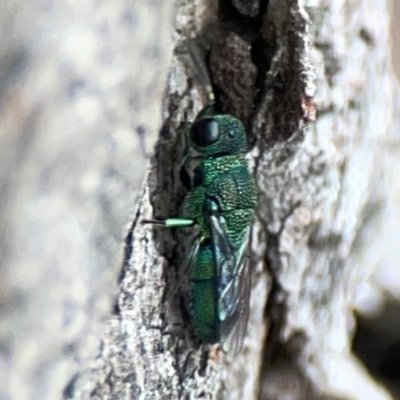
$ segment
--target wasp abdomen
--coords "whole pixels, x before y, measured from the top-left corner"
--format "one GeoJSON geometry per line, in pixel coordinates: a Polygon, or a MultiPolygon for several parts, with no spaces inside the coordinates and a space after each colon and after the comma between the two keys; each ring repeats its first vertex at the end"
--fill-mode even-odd
{"type": "Polygon", "coordinates": [[[217,306],[218,302],[218,296],[216,282],[216,274],[212,251],[210,244],[208,240],[203,240],[198,251],[191,275],[192,286],[191,287],[189,303],[189,313],[197,336],[207,343],[214,343],[219,341],[219,322],[217,306]]]}

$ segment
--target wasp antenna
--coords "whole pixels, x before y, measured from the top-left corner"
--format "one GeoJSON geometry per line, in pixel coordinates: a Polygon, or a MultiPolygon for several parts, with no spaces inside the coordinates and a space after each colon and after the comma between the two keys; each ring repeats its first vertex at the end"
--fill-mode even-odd
{"type": "Polygon", "coordinates": [[[201,85],[206,95],[208,104],[215,103],[215,96],[213,92],[213,88],[211,82],[208,72],[205,60],[204,48],[202,46],[199,37],[195,39],[188,39],[175,49],[175,53],[186,66],[190,68],[194,76],[193,76],[196,82],[201,85]]]}
{"type": "Polygon", "coordinates": [[[208,97],[208,100],[210,104],[215,103],[215,95],[211,86],[207,87],[206,89],[208,97]]]}

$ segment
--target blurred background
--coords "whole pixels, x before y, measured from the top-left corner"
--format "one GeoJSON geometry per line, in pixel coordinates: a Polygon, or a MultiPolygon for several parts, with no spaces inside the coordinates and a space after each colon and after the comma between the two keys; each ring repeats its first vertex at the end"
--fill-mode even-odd
{"type": "MultiPolygon", "coordinates": [[[[358,307],[356,333],[354,339],[354,350],[364,363],[371,373],[384,383],[391,391],[395,399],[400,399],[400,174],[396,186],[391,189],[393,210],[388,211],[392,215],[397,215],[395,224],[391,225],[393,231],[389,231],[383,227],[385,238],[381,254],[375,256],[377,260],[377,268],[372,277],[371,282],[360,290],[360,296],[356,303],[358,307]],[[388,268],[388,264],[385,260],[396,259],[398,268],[388,268]]],[[[391,28],[392,38],[392,64],[396,74],[398,87],[400,80],[400,0],[393,0],[392,24],[391,28]]],[[[393,146],[394,151],[388,153],[388,159],[384,161],[389,164],[399,157],[400,136],[398,131],[394,135],[396,143],[388,143],[393,146]]],[[[399,113],[400,109],[396,108],[395,113],[399,113]]]]}

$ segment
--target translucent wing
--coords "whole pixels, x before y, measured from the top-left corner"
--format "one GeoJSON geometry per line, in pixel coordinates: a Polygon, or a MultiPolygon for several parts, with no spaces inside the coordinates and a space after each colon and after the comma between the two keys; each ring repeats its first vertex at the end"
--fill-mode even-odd
{"type": "Polygon", "coordinates": [[[249,317],[251,285],[251,275],[249,265],[249,261],[247,253],[248,239],[249,234],[247,232],[246,235],[245,240],[241,249],[240,250],[240,256],[237,262],[237,265],[239,270],[237,279],[239,283],[238,286],[238,292],[239,300],[235,314],[237,322],[231,329],[226,340],[223,344],[223,350],[227,353],[234,355],[236,355],[241,351],[246,333],[249,317]]]}
{"type": "Polygon", "coordinates": [[[193,266],[194,262],[196,259],[200,246],[200,242],[199,238],[196,238],[192,244],[188,258],[181,276],[176,285],[171,291],[168,297],[166,298],[170,299],[175,296],[175,295],[187,277],[190,276],[193,270],[193,266]]]}
{"type": "Polygon", "coordinates": [[[227,233],[225,218],[219,215],[211,215],[208,220],[211,233],[211,239],[218,280],[218,292],[219,298],[218,305],[218,309],[220,321],[220,333],[223,350],[230,353],[236,354],[241,350],[247,326],[249,311],[249,304],[250,288],[251,282],[246,252],[248,241],[248,228],[239,248],[235,247],[229,240],[227,233]]]}
{"type": "Polygon", "coordinates": [[[184,271],[185,275],[191,275],[191,274],[193,270],[193,264],[196,259],[200,246],[200,239],[196,238],[194,242],[192,244],[187,263],[186,263],[184,271]]]}

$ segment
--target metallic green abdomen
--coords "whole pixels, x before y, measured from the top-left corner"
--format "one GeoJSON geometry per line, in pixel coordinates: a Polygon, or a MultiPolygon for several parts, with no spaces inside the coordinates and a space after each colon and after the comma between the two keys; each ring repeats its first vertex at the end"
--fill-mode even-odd
{"type": "Polygon", "coordinates": [[[194,328],[198,337],[209,343],[213,343],[219,341],[218,332],[217,297],[215,270],[213,263],[213,258],[211,248],[207,239],[200,244],[200,248],[197,255],[191,277],[192,287],[191,285],[189,311],[194,328]]]}

